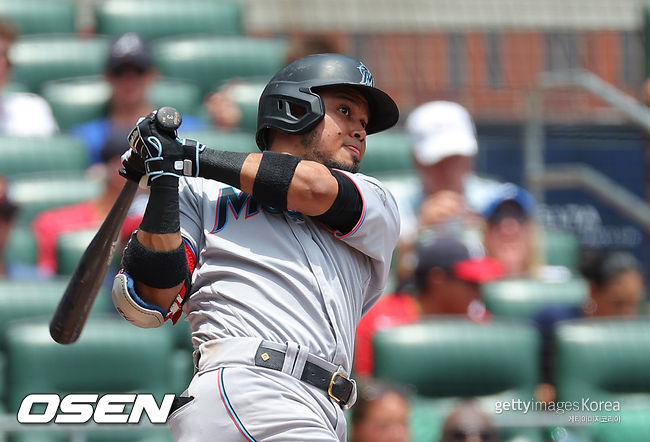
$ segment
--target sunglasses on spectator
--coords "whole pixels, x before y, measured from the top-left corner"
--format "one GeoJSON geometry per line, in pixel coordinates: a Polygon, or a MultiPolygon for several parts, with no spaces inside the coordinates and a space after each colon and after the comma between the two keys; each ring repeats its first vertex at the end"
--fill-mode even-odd
{"type": "Polygon", "coordinates": [[[134,73],[138,75],[143,75],[148,71],[147,69],[139,66],[129,65],[123,65],[112,69],[109,71],[110,75],[118,77],[123,76],[127,74],[134,73]]]}
{"type": "Polygon", "coordinates": [[[470,430],[458,429],[453,429],[449,432],[444,440],[446,442],[459,442],[464,441],[472,437],[479,437],[482,442],[493,442],[497,441],[497,437],[496,433],[493,429],[487,428],[485,429],[470,430]]]}

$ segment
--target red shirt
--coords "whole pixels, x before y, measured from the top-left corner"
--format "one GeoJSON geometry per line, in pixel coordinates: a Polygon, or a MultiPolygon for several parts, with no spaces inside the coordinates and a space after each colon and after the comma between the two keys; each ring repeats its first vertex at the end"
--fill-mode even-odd
{"type": "MultiPolygon", "coordinates": [[[[91,201],[85,201],[75,204],[46,210],[39,214],[33,221],[32,228],[37,243],[37,265],[39,269],[48,275],[56,274],[57,269],[57,243],[60,236],[65,233],[87,229],[98,229],[104,220],[96,211],[94,205],[91,201]]],[[[128,216],[122,227],[121,239],[127,238],[134,229],[138,227],[142,214],[128,216]]]]}
{"type": "Polygon", "coordinates": [[[383,329],[405,324],[417,322],[420,317],[418,306],[416,301],[411,295],[400,293],[383,296],[368,312],[361,320],[358,325],[356,331],[355,355],[354,362],[354,369],[357,374],[364,375],[371,375],[373,371],[373,356],[372,339],[377,331],[383,329]]]}

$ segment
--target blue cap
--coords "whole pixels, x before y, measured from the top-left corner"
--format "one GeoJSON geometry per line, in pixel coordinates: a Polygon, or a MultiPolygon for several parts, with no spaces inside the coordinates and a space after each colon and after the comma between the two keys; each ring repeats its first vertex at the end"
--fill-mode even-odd
{"type": "Polygon", "coordinates": [[[511,183],[505,183],[499,186],[495,194],[484,210],[482,214],[485,219],[490,219],[493,215],[498,207],[507,202],[514,202],[522,209],[523,213],[527,218],[531,218],[534,214],[536,209],[536,202],[533,196],[523,188],[511,183]]]}

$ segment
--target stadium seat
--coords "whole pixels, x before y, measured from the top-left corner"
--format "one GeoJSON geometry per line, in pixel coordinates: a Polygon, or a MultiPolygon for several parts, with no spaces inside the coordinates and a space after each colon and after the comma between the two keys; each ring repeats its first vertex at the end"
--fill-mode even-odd
{"type": "Polygon", "coordinates": [[[21,37],[11,48],[10,56],[13,66],[13,77],[26,85],[31,91],[40,93],[42,85],[47,81],[70,77],[97,75],[102,74],[109,45],[109,38],[102,36],[96,36],[92,38],[84,38],[74,34],[58,34],[46,35],[40,34],[21,37]]]}
{"type": "Polygon", "coordinates": [[[185,79],[194,82],[200,86],[202,95],[215,89],[219,85],[232,77],[273,76],[284,64],[289,43],[281,39],[260,38],[241,36],[195,36],[189,35],[180,37],[170,37],[159,39],[153,42],[154,58],[156,64],[164,76],[168,77],[185,79]]]}
{"type": "Polygon", "coordinates": [[[595,401],[608,400],[613,401],[618,400],[623,402],[621,411],[630,411],[637,408],[650,409],[650,322],[647,318],[631,319],[615,319],[578,319],[558,324],[555,335],[555,376],[558,401],[582,401],[585,397],[595,401]]]}
{"type": "Polygon", "coordinates": [[[392,129],[385,132],[382,132],[368,136],[366,142],[366,152],[363,160],[361,164],[360,172],[380,178],[395,176],[411,175],[415,174],[411,153],[409,136],[403,131],[396,129],[392,129]]]}
{"type": "MultiPolygon", "coordinates": [[[[60,275],[71,275],[74,271],[81,257],[95,235],[98,229],[84,229],[76,231],[64,233],[58,238],[57,245],[57,273],[60,275]]],[[[113,268],[119,268],[120,258],[120,253],[115,252],[113,256],[112,263],[113,268]]]]}
{"type": "Polygon", "coordinates": [[[32,231],[30,227],[25,225],[14,225],[4,251],[4,259],[10,263],[20,263],[28,265],[36,265],[36,242],[32,231]]]}
{"type": "Polygon", "coordinates": [[[234,131],[230,132],[211,130],[203,130],[201,131],[193,131],[183,132],[179,131],[179,135],[183,137],[197,140],[209,148],[227,150],[241,152],[260,152],[255,142],[255,137],[254,133],[234,131]]]}
{"type": "Polygon", "coordinates": [[[191,0],[139,0],[135,3],[131,0],[109,0],[98,3],[95,10],[97,33],[107,35],[118,35],[128,31],[138,32],[143,38],[152,39],[173,35],[202,33],[206,34],[233,35],[242,33],[242,13],[240,3],[229,1],[191,0]]]}
{"type": "MultiPolygon", "coordinates": [[[[53,279],[35,281],[31,280],[0,280],[0,292],[4,296],[0,296],[0,345],[0,349],[5,347],[4,333],[14,320],[43,316],[51,317],[55,310],[68,284],[68,278],[58,277],[53,279]]],[[[109,294],[102,290],[98,295],[90,314],[105,314],[113,309],[109,294]]]]}
{"type": "Polygon", "coordinates": [[[544,250],[545,264],[549,265],[562,266],[566,267],[573,271],[578,269],[579,252],[580,246],[579,241],[576,235],[570,232],[555,230],[544,230],[541,236],[541,244],[544,250]]]}
{"type": "Polygon", "coordinates": [[[94,179],[90,179],[80,173],[58,174],[33,174],[17,176],[10,179],[10,191],[12,199],[19,205],[20,209],[18,216],[17,224],[28,226],[35,216],[42,211],[51,208],[76,203],[99,195],[103,189],[103,182],[94,179]]]}
{"type": "MultiPolygon", "coordinates": [[[[16,412],[23,398],[30,393],[55,393],[61,396],[71,393],[153,393],[160,402],[163,394],[170,393],[170,380],[173,373],[169,355],[172,350],[171,330],[163,328],[150,330],[137,328],[121,319],[96,316],[89,319],[78,341],[71,345],[64,346],[54,342],[49,334],[49,318],[38,318],[13,322],[6,332],[8,363],[8,404],[11,411],[16,412]]],[[[126,430],[120,429],[98,432],[89,437],[89,441],[136,441],[153,432],[168,433],[168,429],[139,428],[135,424],[126,430]]],[[[46,440],[58,440],[49,434],[46,440]]]]}
{"type": "Polygon", "coordinates": [[[538,380],[538,351],[539,339],[535,329],[524,323],[512,321],[497,321],[487,324],[480,324],[461,318],[440,317],[429,317],[420,323],[390,328],[378,332],[373,339],[375,376],[395,382],[413,386],[419,395],[434,398],[499,396],[531,398],[538,380]]]}
{"type": "MultiPolygon", "coordinates": [[[[62,130],[66,130],[78,124],[104,116],[107,103],[110,97],[110,87],[102,76],[93,76],[49,81],[42,86],[42,95],[49,103],[52,108],[54,115],[62,130]]],[[[203,101],[199,88],[195,85],[186,81],[173,79],[162,79],[152,85],[149,98],[154,107],[168,105],[177,108],[183,115],[193,114],[203,101]]]]}
{"type": "Polygon", "coordinates": [[[59,0],[55,1],[49,0],[0,0],[0,16],[10,20],[16,27],[20,35],[30,34],[53,33],[74,33],[76,30],[75,24],[76,12],[76,2],[72,0],[59,0]]]}
{"type": "Polygon", "coordinates": [[[70,135],[59,134],[48,137],[20,137],[0,136],[0,174],[10,177],[22,174],[53,171],[59,172],[68,171],[84,171],[88,166],[88,153],[83,143],[78,139],[70,135]]]}
{"type": "Polygon", "coordinates": [[[496,316],[501,317],[529,319],[542,308],[548,305],[556,304],[579,306],[585,301],[588,295],[588,286],[584,279],[576,277],[563,282],[547,282],[530,279],[508,279],[491,282],[483,285],[481,289],[483,299],[489,311],[496,316]]]}

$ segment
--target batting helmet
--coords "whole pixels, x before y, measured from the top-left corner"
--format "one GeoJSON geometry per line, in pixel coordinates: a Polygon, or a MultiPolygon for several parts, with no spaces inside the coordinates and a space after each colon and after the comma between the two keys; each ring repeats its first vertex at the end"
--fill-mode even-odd
{"type": "Polygon", "coordinates": [[[261,150],[268,148],[266,133],[270,127],[291,134],[299,134],[307,132],[316,126],[325,115],[324,106],[321,98],[313,89],[328,86],[347,86],[352,87],[365,96],[369,106],[369,119],[366,129],[367,135],[385,130],[395,125],[399,117],[399,111],[394,101],[384,92],[374,86],[374,79],[369,69],[359,60],[339,54],[316,54],[304,57],[291,63],[279,71],[266,86],[259,100],[256,137],[256,143],[261,150]],[[300,115],[293,115],[291,106],[301,107],[300,115]]]}

